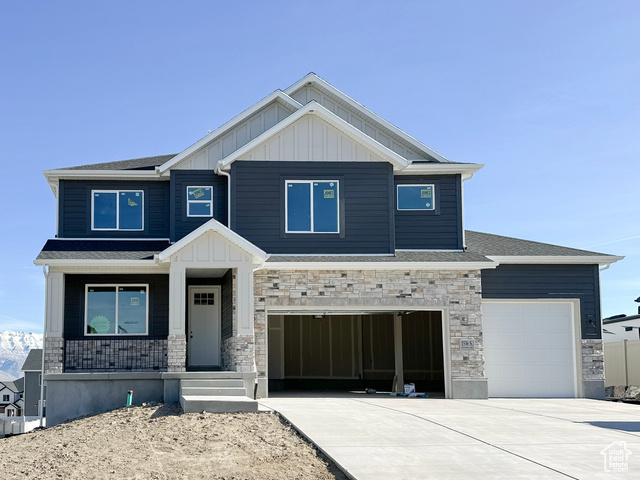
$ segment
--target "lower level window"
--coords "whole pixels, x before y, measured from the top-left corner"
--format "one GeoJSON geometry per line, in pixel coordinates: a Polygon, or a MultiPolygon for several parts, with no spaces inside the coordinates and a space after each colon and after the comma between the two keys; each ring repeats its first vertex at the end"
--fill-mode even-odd
{"type": "Polygon", "coordinates": [[[85,317],[86,335],[148,335],[148,285],[86,285],[85,317]]]}

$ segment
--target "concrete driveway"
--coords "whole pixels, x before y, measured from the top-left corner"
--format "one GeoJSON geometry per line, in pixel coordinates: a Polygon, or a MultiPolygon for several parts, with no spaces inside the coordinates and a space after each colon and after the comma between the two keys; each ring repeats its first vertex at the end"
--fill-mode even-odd
{"type": "Polygon", "coordinates": [[[393,398],[384,395],[348,394],[301,394],[297,395],[277,395],[259,401],[263,406],[277,410],[340,466],[349,475],[357,479],[548,479],[611,479],[640,478],[640,406],[583,399],[515,399],[459,400],[393,398]],[[606,458],[602,453],[605,449],[611,455],[606,458]]]}

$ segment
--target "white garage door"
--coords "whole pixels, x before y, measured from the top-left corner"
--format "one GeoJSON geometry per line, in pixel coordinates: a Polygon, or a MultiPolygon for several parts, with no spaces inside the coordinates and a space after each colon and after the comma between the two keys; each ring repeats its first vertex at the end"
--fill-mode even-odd
{"type": "Polygon", "coordinates": [[[483,330],[486,374],[488,379],[488,393],[490,397],[576,397],[575,339],[572,303],[562,302],[515,302],[511,303],[483,301],[483,330]]]}

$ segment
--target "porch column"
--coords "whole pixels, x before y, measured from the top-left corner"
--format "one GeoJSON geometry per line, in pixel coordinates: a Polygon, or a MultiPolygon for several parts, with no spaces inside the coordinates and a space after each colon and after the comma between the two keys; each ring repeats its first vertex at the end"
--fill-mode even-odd
{"type": "Polygon", "coordinates": [[[64,362],[63,354],[64,350],[63,325],[64,311],[64,274],[59,272],[49,272],[46,277],[45,292],[45,323],[46,327],[44,345],[44,373],[62,373],[64,362]]]}
{"type": "Polygon", "coordinates": [[[169,281],[169,321],[168,344],[168,372],[181,372],[186,370],[186,334],[185,315],[186,301],[185,297],[186,285],[186,268],[183,266],[176,266],[172,265],[170,268],[169,281]]]}
{"type": "Polygon", "coordinates": [[[404,392],[403,360],[402,339],[402,317],[398,314],[394,314],[394,341],[395,363],[395,373],[396,377],[395,392],[404,392]]]}
{"type": "Polygon", "coordinates": [[[237,334],[241,336],[254,334],[254,311],[253,272],[250,264],[248,265],[242,265],[237,268],[237,301],[236,305],[237,315],[237,334]]]}

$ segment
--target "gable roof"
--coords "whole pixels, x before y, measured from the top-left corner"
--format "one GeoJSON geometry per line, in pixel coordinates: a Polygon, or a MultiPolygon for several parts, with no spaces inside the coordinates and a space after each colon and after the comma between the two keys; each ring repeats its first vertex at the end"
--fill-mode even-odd
{"type": "Polygon", "coordinates": [[[244,238],[214,219],[211,219],[178,241],[155,256],[161,262],[167,261],[171,256],[199,238],[209,232],[213,232],[217,233],[246,252],[257,260],[263,262],[268,258],[268,254],[244,238]]]}
{"type": "Polygon", "coordinates": [[[625,257],[622,257],[595,252],[504,236],[471,231],[466,231],[466,246],[468,252],[484,255],[502,264],[511,263],[521,263],[525,264],[534,263],[597,264],[604,265],[616,262],[625,257]]]}
{"type": "Polygon", "coordinates": [[[311,101],[294,113],[228,156],[221,160],[219,163],[220,168],[224,168],[262,143],[278,134],[301,118],[306,115],[315,115],[336,127],[366,148],[385,159],[396,168],[402,169],[411,163],[398,154],[380,144],[370,137],[328,110],[317,102],[311,101]]]}
{"type": "Polygon", "coordinates": [[[198,150],[219,139],[232,129],[235,126],[248,118],[264,107],[276,101],[278,101],[296,110],[302,106],[280,90],[277,90],[261,100],[238,115],[227,122],[217,129],[193,144],[158,167],[158,171],[163,174],[173,167],[177,165],[198,150]]]}
{"type": "Polygon", "coordinates": [[[327,92],[332,96],[340,100],[356,110],[361,112],[375,123],[381,126],[386,130],[397,136],[432,159],[436,162],[442,162],[447,163],[451,161],[445,157],[408,134],[396,126],[387,121],[370,110],[332,85],[314,73],[311,72],[283,91],[288,95],[293,95],[298,91],[306,86],[313,86],[323,91],[327,92]]]}
{"type": "Polygon", "coordinates": [[[16,384],[16,381],[12,381],[4,380],[5,381],[0,381],[0,385],[3,385],[12,392],[14,393],[18,393],[21,391],[16,384]]]}
{"type": "Polygon", "coordinates": [[[42,349],[31,349],[28,354],[22,366],[22,372],[38,371],[42,371],[42,349]]]}

